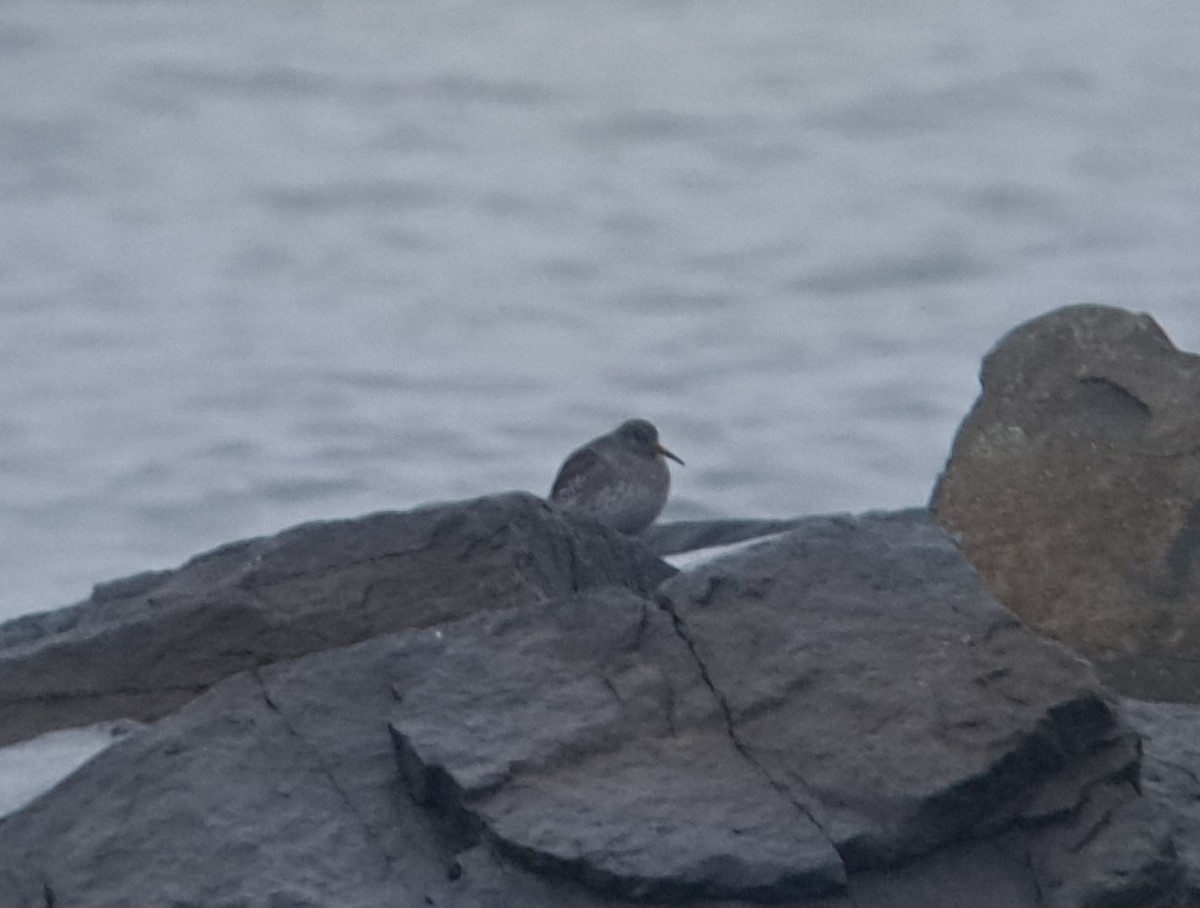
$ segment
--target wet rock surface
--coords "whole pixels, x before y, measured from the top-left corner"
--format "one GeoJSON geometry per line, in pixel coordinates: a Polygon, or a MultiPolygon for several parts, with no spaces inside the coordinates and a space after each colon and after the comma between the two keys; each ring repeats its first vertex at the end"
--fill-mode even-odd
{"type": "Polygon", "coordinates": [[[540,602],[593,586],[615,584],[646,592],[674,571],[634,541],[589,522],[568,520],[531,494],[510,493],[398,513],[381,513],[358,519],[307,524],[274,536],[235,543],[201,555],[174,571],[152,572],[98,586],[89,602],[59,611],[27,616],[0,626],[0,745],[52,729],[120,717],[155,718],[177,708],[217,681],[244,670],[310,652],[340,646],[406,627],[421,627],[467,615],[479,610],[540,602]]]}
{"type": "Polygon", "coordinates": [[[1092,660],[1105,681],[1126,695],[1148,699],[1200,702],[1200,452],[1200,357],[1178,351],[1151,317],[1105,306],[1072,306],[1027,322],[1003,338],[986,358],[981,375],[982,393],[961,428],[931,504],[939,522],[960,538],[964,551],[1003,603],[1030,624],[1062,640],[1092,660]]]}
{"type": "Polygon", "coordinates": [[[860,518],[813,518],[786,534],[667,580],[655,566],[641,584],[603,585],[501,606],[480,598],[474,614],[252,669],[223,681],[173,715],[128,736],[28,807],[0,821],[0,904],[17,906],[216,905],[455,905],[604,906],[648,903],[891,906],[1171,905],[1186,896],[1184,869],[1171,836],[1176,821],[1139,790],[1139,741],[1084,661],[1024,627],[994,600],[947,536],[924,515],[910,513],[860,518]]]}

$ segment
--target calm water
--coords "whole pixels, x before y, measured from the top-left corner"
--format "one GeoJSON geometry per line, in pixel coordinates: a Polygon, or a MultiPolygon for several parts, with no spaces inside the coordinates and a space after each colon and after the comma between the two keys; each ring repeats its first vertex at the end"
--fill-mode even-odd
{"type": "Polygon", "coordinates": [[[1110,302],[1153,313],[1182,348],[1200,348],[1200,11],[1194,0],[1018,2],[939,0],[836,2],[473,2],[10,0],[0,5],[0,617],[78,600],[95,581],[177,562],[207,546],[309,520],[519,488],[544,492],[565,452],[630,414],[651,417],[688,466],[679,470],[668,517],[778,516],[923,503],[973,396],[979,357],[1009,327],[1070,301],[1110,302]]]}

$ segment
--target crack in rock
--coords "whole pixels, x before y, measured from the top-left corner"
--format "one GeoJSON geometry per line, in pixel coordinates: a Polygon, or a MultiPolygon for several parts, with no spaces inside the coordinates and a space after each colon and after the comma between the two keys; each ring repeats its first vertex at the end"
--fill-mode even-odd
{"type": "Polygon", "coordinates": [[[1155,755],[1154,762],[1159,766],[1168,768],[1185,776],[1198,789],[1200,789],[1200,776],[1197,771],[1186,765],[1177,761],[1168,759],[1159,755],[1155,755]]]}
{"type": "Polygon", "coordinates": [[[377,850],[383,861],[384,869],[380,876],[381,880],[386,879],[393,867],[394,857],[380,843],[378,834],[366,817],[361,813],[322,756],[318,747],[311,742],[297,729],[283,709],[275,702],[263,677],[257,668],[249,673],[260,687],[265,704],[281,721],[289,735],[299,742],[309,755],[315,767],[327,781],[330,787],[364,831],[366,841],[377,850]]]}
{"type": "Polygon", "coordinates": [[[1070,846],[1069,851],[1076,854],[1080,852],[1086,847],[1111,825],[1113,817],[1122,804],[1117,803],[1110,806],[1083,834],[1077,841],[1070,846]]]}
{"type": "MultiPolygon", "coordinates": [[[[838,851],[836,842],[808,808],[792,794],[786,786],[775,779],[771,774],[754,756],[737,735],[734,719],[726,698],[718,689],[686,628],[684,620],[679,616],[670,600],[664,596],[660,601],[660,606],[670,615],[675,632],[684,643],[695,662],[705,684],[712,693],[720,708],[724,719],[726,732],[735,750],[772,788],[781,795],[824,836],[834,851],[838,851]]],[[[801,778],[801,784],[808,786],[801,778]]]]}
{"type": "Polygon", "coordinates": [[[1024,865],[1033,889],[1034,895],[1036,900],[1036,904],[1039,908],[1045,904],[1045,896],[1043,890],[1042,882],[1034,861],[1032,846],[1027,846],[1023,850],[1024,865]]]}
{"type": "Polygon", "coordinates": [[[390,724],[402,776],[411,797],[423,809],[451,817],[506,861],[543,876],[569,879],[605,896],[648,901],[722,898],[761,902],[846,895],[845,867],[826,836],[797,810],[730,741],[710,684],[706,688],[694,656],[663,610],[625,590],[609,589],[542,609],[515,611],[507,622],[474,620],[459,625],[463,638],[419,672],[420,684],[405,691],[390,724]]]}

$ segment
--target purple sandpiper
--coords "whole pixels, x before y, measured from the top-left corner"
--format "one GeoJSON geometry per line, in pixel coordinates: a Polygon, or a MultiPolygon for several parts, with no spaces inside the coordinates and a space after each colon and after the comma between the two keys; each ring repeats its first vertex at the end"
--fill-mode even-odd
{"type": "Polygon", "coordinates": [[[550,501],[567,511],[586,515],[620,532],[631,535],[641,532],[657,518],[666,502],[670,485],[670,474],[664,458],[670,458],[681,464],[685,462],[661,445],[657,428],[646,419],[629,419],[610,433],[598,437],[573,452],[562,465],[552,487],[550,501]]]}

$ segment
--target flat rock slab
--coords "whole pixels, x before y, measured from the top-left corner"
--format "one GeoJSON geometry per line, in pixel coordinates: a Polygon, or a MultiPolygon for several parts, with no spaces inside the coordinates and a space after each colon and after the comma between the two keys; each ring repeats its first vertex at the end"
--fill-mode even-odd
{"type": "Polygon", "coordinates": [[[513,493],[395,513],[382,513],[358,519],[305,524],[275,536],[234,543],[193,559],[175,571],[152,572],[97,587],[90,601],[56,612],[25,616],[0,627],[0,745],[49,730],[119,717],[154,718],[171,711],[217,681],[240,671],[306,653],[340,646],[402,628],[427,626],[487,609],[542,602],[590,587],[613,584],[647,592],[675,571],[634,541],[593,523],[567,519],[530,494],[513,493]]]}
{"type": "Polygon", "coordinates": [[[659,589],[661,612],[606,606],[612,626],[631,628],[616,637],[548,625],[532,640],[527,626],[451,642],[434,672],[408,689],[392,723],[410,788],[422,802],[461,817],[498,851],[532,869],[561,874],[623,898],[801,900],[874,889],[876,876],[964,842],[992,838],[1016,866],[1035,869],[1013,873],[1006,897],[1084,905],[1092,895],[1072,888],[1083,877],[1099,892],[1134,894],[1171,890],[1178,875],[1163,820],[1149,812],[1135,790],[1138,746],[1084,662],[1026,629],[993,599],[949,539],[922,514],[810,521],[801,529],[668,581],[659,589]]]}
{"type": "Polygon", "coordinates": [[[19,908],[119,906],[441,905],[608,906],[651,903],[744,905],[767,903],[845,908],[981,906],[987,908],[1168,903],[1182,891],[1167,818],[1136,791],[1138,747],[1085,663],[1026,629],[994,601],[946,535],[921,516],[814,519],[795,531],[668,581],[653,600],[623,588],[597,589],[305,656],[225,680],[172,716],[119,742],[30,806],[0,821],[0,904],[19,908]]]}
{"type": "MultiPolygon", "coordinates": [[[[0,904],[8,908],[129,908],[270,908],[312,906],[363,908],[451,905],[601,906],[604,902],[556,881],[547,882],[474,853],[451,823],[413,803],[402,783],[386,719],[396,702],[395,679],[433,665],[442,648],[436,629],[393,635],[276,664],[222,681],[175,713],[115,744],[28,807],[0,821],[0,904]]],[[[482,615],[479,630],[486,633],[491,615],[482,615]]]]}
{"type": "Polygon", "coordinates": [[[1176,350],[1152,318],[1104,306],[1072,306],[1032,320],[1004,337],[983,361],[981,395],[961,427],[931,503],[940,524],[960,537],[963,548],[1002,602],[1029,623],[1074,647],[1093,661],[1105,682],[1131,697],[1200,702],[1200,528],[1200,357],[1176,350]]]}
{"type": "MultiPolygon", "coordinates": [[[[1051,828],[1070,829],[1088,813],[1087,804],[1111,797],[1115,804],[1142,804],[1135,792],[1137,741],[1114,717],[1113,705],[1085,664],[1067,650],[1029,631],[992,598],[972,568],[927,516],[910,513],[824,520],[666,582],[660,591],[721,702],[739,750],[828,835],[850,874],[901,865],[958,841],[997,838],[1015,829],[1034,830],[1040,843],[1051,828]]],[[[1137,875],[1107,878],[1118,892],[1136,876],[1157,885],[1173,872],[1163,828],[1132,822],[1159,845],[1148,850],[1131,846],[1126,861],[1141,868],[1137,875]]],[[[1090,848],[1120,847],[1124,835],[1097,827],[1093,841],[1070,853],[1070,861],[1087,861],[1090,848]]],[[[1050,866],[1057,849],[1048,848],[1036,885],[1046,900],[1060,887],[1050,866]]]]}
{"type": "Polygon", "coordinates": [[[521,614],[489,635],[448,633],[450,642],[435,666],[407,689],[391,723],[409,785],[418,800],[467,819],[499,852],[528,867],[583,881],[608,894],[643,899],[790,897],[818,896],[844,890],[845,874],[838,855],[822,831],[738,751],[719,704],[668,612],[628,594],[573,599],[544,614],[521,614]]]}

